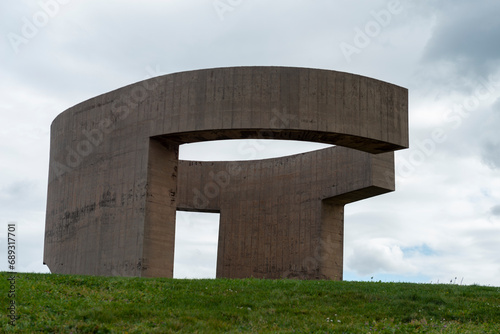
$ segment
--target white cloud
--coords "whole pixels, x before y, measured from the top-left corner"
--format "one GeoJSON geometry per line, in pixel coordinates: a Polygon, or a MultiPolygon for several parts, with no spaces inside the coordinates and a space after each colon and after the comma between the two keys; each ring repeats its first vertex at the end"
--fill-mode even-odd
{"type": "Polygon", "coordinates": [[[352,253],[347,256],[345,262],[348,270],[353,270],[359,275],[368,275],[376,272],[393,273],[397,273],[405,275],[416,273],[416,268],[404,258],[404,254],[400,247],[393,244],[394,240],[383,240],[371,239],[364,242],[357,242],[352,245],[352,253]]]}

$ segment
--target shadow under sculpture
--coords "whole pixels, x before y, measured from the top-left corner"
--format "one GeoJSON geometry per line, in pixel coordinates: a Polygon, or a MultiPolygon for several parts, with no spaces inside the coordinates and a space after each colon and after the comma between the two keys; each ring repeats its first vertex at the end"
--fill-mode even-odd
{"type": "Polygon", "coordinates": [[[394,190],[394,151],[408,147],[408,91],[404,88],[362,76],[327,70],[279,67],[237,67],[200,70],[170,74],[136,83],[82,102],[59,115],[52,124],[48,197],[45,237],[44,262],[53,273],[70,274],[157,277],[173,277],[176,210],[220,212],[220,223],[216,277],[236,278],[255,277],[259,278],[342,279],[344,208],[345,204],[394,190]],[[224,162],[178,161],[178,149],[180,144],[212,140],[248,138],[303,140],[338,145],[313,152],[265,160],[224,162]]]}

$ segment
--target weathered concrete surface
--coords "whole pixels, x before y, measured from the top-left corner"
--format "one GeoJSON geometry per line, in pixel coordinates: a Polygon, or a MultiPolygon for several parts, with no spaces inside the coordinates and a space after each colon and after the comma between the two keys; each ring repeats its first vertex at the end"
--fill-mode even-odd
{"type": "Polygon", "coordinates": [[[376,155],[337,146],[308,153],[266,160],[230,162],[205,162],[181,161],[179,167],[178,208],[187,211],[220,212],[220,223],[217,270],[217,277],[242,278],[246,277],[275,278],[291,277],[309,279],[341,279],[343,260],[343,209],[345,204],[394,190],[394,161],[392,152],[376,155]]]}
{"type": "Polygon", "coordinates": [[[393,157],[391,151],[408,147],[407,89],[368,78],[339,72],[309,69],[272,67],[241,67],[204,70],[172,74],[140,82],[91,99],[67,110],[57,117],[51,127],[51,148],[44,260],[52,272],[77,274],[172,277],[175,224],[175,211],[179,209],[221,211],[221,221],[217,277],[265,277],[342,278],[343,204],[393,190],[393,157]],[[232,163],[178,162],[178,144],[226,138],[266,138],[316,141],[344,146],[295,156],[260,161],[232,163]],[[224,180],[221,173],[225,167],[231,179],[224,180]],[[219,174],[218,184],[211,178],[219,174]]]}

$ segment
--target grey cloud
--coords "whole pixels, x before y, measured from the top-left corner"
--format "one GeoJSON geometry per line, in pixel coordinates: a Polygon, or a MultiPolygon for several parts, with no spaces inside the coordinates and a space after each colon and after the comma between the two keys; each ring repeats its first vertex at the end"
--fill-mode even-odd
{"type": "Polygon", "coordinates": [[[491,168],[494,169],[500,169],[500,139],[496,142],[488,142],[482,146],[482,158],[483,162],[491,168]]]}
{"type": "Polygon", "coordinates": [[[480,140],[480,152],[482,161],[493,169],[500,169],[500,135],[498,131],[500,127],[500,99],[498,99],[492,106],[488,113],[485,114],[480,123],[475,125],[476,131],[480,140]],[[480,131],[476,130],[480,129],[480,131]]]}
{"type": "Polygon", "coordinates": [[[497,39],[500,34],[500,22],[498,18],[500,14],[500,2],[491,0],[489,1],[473,2],[457,1],[451,2],[445,1],[442,6],[441,11],[438,15],[440,18],[436,24],[433,35],[427,45],[424,55],[424,61],[431,62],[442,61],[449,63],[453,63],[458,74],[467,76],[472,75],[486,75],[492,71],[497,71],[500,60],[500,44],[497,39]]]}
{"type": "Polygon", "coordinates": [[[33,188],[34,184],[33,182],[25,181],[19,181],[11,184],[5,188],[5,193],[9,196],[19,197],[25,195],[33,188]]]}
{"type": "Polygon", "coordinates": [[[497,205],[491,208],[491,213],[496,216],[500,216],[500,205],[497,205]]]}
{"type": "Polygon", "coordinates": [[[0,188],[0,198],[2,201],[2,209],[0,215],[2,218],[15,219],[20,219],[25,213],[44,212],[45,208],[45,198],[46,192],[45,187],[45,183],[28,180],[23,180],[14,182],[0,188]]]}

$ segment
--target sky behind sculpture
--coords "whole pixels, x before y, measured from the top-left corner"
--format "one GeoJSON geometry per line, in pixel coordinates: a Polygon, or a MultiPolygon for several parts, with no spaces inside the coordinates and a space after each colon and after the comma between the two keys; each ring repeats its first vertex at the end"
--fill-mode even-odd
{"type": "MultiPolygon", "coordinates": [[[[500,256],[497,250],[500,236],[500,48],[498,43],[500,3],[492,0],[477,2],[440,0],[427,3],[412,1],[263,1],[259,0],[151,1],[116,1],[42,0],[0,4],[1,39],[0,114],[2,126],[0,132],[0,220],[6,229],[0,233],[3,245],[8,222],[18,223],[19,271],[48,272],[42,264],[50,123],[62,111],[86,99],[149,77],[193,69],[246,65],[276,65],[331,69],[369,76],[408,88],[410,93],[410,149],[396,153],[396,192],[346,206],[344,279],[428,282],[447,282],[451,280],[500,286],[500,256]]],[[[241,143],[229,142],[215,148],[195,146],[183,149],[181,158],[206,160],[247,159],[267,157],[296,152],[299,145],[292,143],[271,144],[264,142],[241,143]]],[[[205,274],[205,247],[215,246],[208,231],[190,228],[196,221],[193,214],[181,218],[195,248],[179,250],[178,268],[189,262],[205,274]]],[[[2,261],[0,270],[7,270],[7,263],[2,261]]]]}

